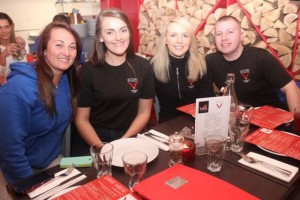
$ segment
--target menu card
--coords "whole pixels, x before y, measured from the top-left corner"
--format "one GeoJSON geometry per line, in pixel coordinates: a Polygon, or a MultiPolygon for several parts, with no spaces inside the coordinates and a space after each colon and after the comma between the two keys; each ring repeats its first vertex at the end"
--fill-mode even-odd
{"type": "Polygon", "coordinates": [[[281,154],[300,160],[300,138],[299,136],[277,130],[272,130],[264,128],[261,128],[246,136],[245,141],[259,146],[267,149],[274,152],[281,154]]]}
{"type": "Polygon", "coordinates": [[[251,123],[256,125],[260,127],[268,128],[269,129],[273,129],[282,124],[293,120],[293,113],[280,109],[269,106],[263,106],[251,111],[254,112],[251,121],[251,123]]]}
{"type": "Polygon", "coordinates": [[[178,110],[193,116],[194,117],[195,117],[196,105],[197,104],[193,103],[191,104],[185,105],[177,108],[177,110],[178,110]]]}
{"type": "Polygon", "coordinates": [[[195,141],[197,149],[195,153],[200,154],[204,153],[205,149],[204,138],[210,135],[219,135],[228,136],[228,127],[230,107],[230,96],[218,96],[220,97],[200,98],[196,99],[196,109],[195,132],[195,141]]]}
{"type": "Polygon", "coordinates": [[[178,164],[174,166],[166,169],[145,179],[138,184],[134,186],[133,190],[140,196],[144,199],[159,200],[181,200],[204,199],[215,200],[219,199],[242,200],[257,200],[258,198],[239,188],[233,185],[218,178],[208,174],[181,164],[178,164]]]}
{"type": "Polygon", "coordinates": [[[140,200],[140,198],[133,194],[132,193],[128,188],[109,175],[106,175],[106,176],[96,179],[75,189],[60,196],[54,199],[57,200],[71,200],[69,199],[84,200],[88,199],[91,200],[97,200],[101,199],[110,200],[140,200]]]}

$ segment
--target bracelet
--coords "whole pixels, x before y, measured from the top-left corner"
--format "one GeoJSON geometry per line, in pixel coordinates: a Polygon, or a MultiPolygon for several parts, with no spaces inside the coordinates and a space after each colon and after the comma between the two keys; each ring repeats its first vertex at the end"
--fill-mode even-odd
{"type": "Polygon", "coordinates": [[[1,52],[0,51],[0,55],[4,58],[5,58],[10,55],[8,54],[10,53],[6,53],[6,56],[4,52],[6,49],[4,50],[1,52]]]}

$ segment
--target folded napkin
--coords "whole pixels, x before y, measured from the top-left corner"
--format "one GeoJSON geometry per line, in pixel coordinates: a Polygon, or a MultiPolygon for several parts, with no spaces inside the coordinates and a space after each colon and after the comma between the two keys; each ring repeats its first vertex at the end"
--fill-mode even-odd
{"type": "MultiPolygon", "coordinates": [[[[149,137],[149,136],[142,134],[138,134],[137,137],[140,138],[148,140],[156,144],[158,147],[159,148],[165,151],[169,151],[169,146],[166,144],[162,142],[160,142],[150,137],[156,137],[154,136],[149,137]]],[[[166,139],[167,141],[169,140],[169,136],[166,135],[160,132],[156,131],[152,129],[147,132],[149,132],[155,135],[160,136],[156,139],[160,139],[158,138],[161,137],[162,137],[166,139]]]]}
{"type": "Polygon", "coordinates": [[[255,169],[262,172],[270,175],[277,178],[282,180],[288,182],[295,176],[299,169],[298,168],[298,167],[293,166],[276,160],[259,154],[253,152],[249,152],[247,155],[257,159],[276,166],[290,171],[292,172],[291,176],[288,177],[281,174],[273,171],[271,170],[259,163],[249,163],[242,159],[241,158],[238,162],[247,166],[255,169]]]}
{"type": "MultiPolygon", "coordinates": [[[[84,175],[78,177],[75,179],[69,181],[71,182],[68,182],[62,185],[58,185],[61,183],[81,173],[79,170],[75,169],[74,169],[71,174],[70,174],[67,176],[59,178],[48,184],[43,185],[31,192],[27,194],[30,198],[31,198],[37,197],[37,198],[38,199],[44,199],[76,183],[85,178],[87,177],[84,175]],[[36,196],[38,196],[39,195],[43,193],[46,193],[42,195],[38,197],[36,196]],[[57,188],[57,190],[55,189],[53,188],[57,188]],[[47,196],[47,197],[44,196],[48,195],[47,196]],[[80,180],[78,179],[81,178],[80,180]],[[50,191],[51,189],[51,193],[50,191]]],[[[55,174],[55,177],[65,172],[68,169],[63,169],[65,170],[60,171],[55,174]]]]}

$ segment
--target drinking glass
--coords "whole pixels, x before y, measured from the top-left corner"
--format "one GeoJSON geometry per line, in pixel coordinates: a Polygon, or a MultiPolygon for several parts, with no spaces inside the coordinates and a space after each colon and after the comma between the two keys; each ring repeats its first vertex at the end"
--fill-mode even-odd
{"type": "Polygon", "coordinates": [[[249,130],[250,121],[252,116],[252,108],[254,107],[247,105],[239,105],[239,110],[234,121],[229,123],[229,127],[230,145],[230,149],[234,152],[241,152],[243,149],[243,145],[245,137],[247,134],[249,130]]]}
{"type": "Polygon", "coordinates": [[[10,72],[10,69],[8,67],[4,67],[0,66],[0,85],[5,84],[7,81],[7,77],[10,72]]]}
{"type": "Polygon", "coordinates": [[[93,161],[94,166],[97,172],[97,178],[107,175],[112,175],[112,170],[111,165],[112,167],[113,148],[114,148],[112,144],[110,143],[99,143],[94,145],[93,144],[90,148],[90,151],[93,161]]]}
{"type": "Polygon", "coordinates": [[[148,155],[143,152],[139,151],[130,151],[132,152],[125,153],[122,157],[124,168],[125,174],[127,174],[131,177],[130,178],[128,186],[131,191],[133,191],[133,189],[134,185],[138,184],[143,178],[146,172],[148,155]]]}
{"type": "Polygon", "coordinates": [[[184,146],[183,144],[184,138],[181,134],[180,136],[177,132],[174,134],[170,135],[169,140],[170,159],[169,164],[170,167],[175,165],[177,164],[181,164],[183,159],[182,157],[182,153],[184,146]]]}
{"type": "Polygon", "coordinates": [[[205,138],[205,145],[207,153],[207,169],[213,172],[217,172],[221,170],[221,168],[223,160],[225,154],[226,144],[226,137],[219,135],[210,135],[205,138]]]}

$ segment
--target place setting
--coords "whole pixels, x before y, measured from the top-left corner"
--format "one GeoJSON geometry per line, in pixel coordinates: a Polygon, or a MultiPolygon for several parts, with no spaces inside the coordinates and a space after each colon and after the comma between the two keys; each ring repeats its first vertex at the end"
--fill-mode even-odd
{"type": "MultiPolygon", "coordinates": [[[[255,114],[251,106],[239,106],[239,111],[234,122],[235,123],[229,123],[230,148],[231,151],[239,155],[241,158],[238,162],[242,164],[272,176],[282,180],[288,182],[295,176],[298,171],[298,168],[276,160],[250,151],[247,155],[243,153],[243,147],[246,137],[251,138],[253,133],[248,134],[251,121],[255,114]]],[[[282,145],[278,144],[275,145],[282,149],[282,145]]],[[[262,140],[270,142],[267,138],[262,139],[262,140]]],[[[253,141],[258,141],[257,136],[253,141]]],[[[250,139],[246,139],[247,142],[250,142],[250,139]]],[[[272,131],[268,130],[269,135],[272,131]]],[[[277,137],[281,138],[282,141],[282,137],[277,137]]]]}
{"type": "Polygon", "coordinates": [[[86,175],[75,168],[71,166],[71,168],[64,169],[56,173],[55,173],[54,177],[47,182],[46,182],[42,185],[31,191],[26,193],[31,199],[40,200],[50,198],[51,200],[51,196],[55,195],[56,193],[64,191],[66,188],[69,192],[71,186],[81,181],[87,177],[86,175]]]}

